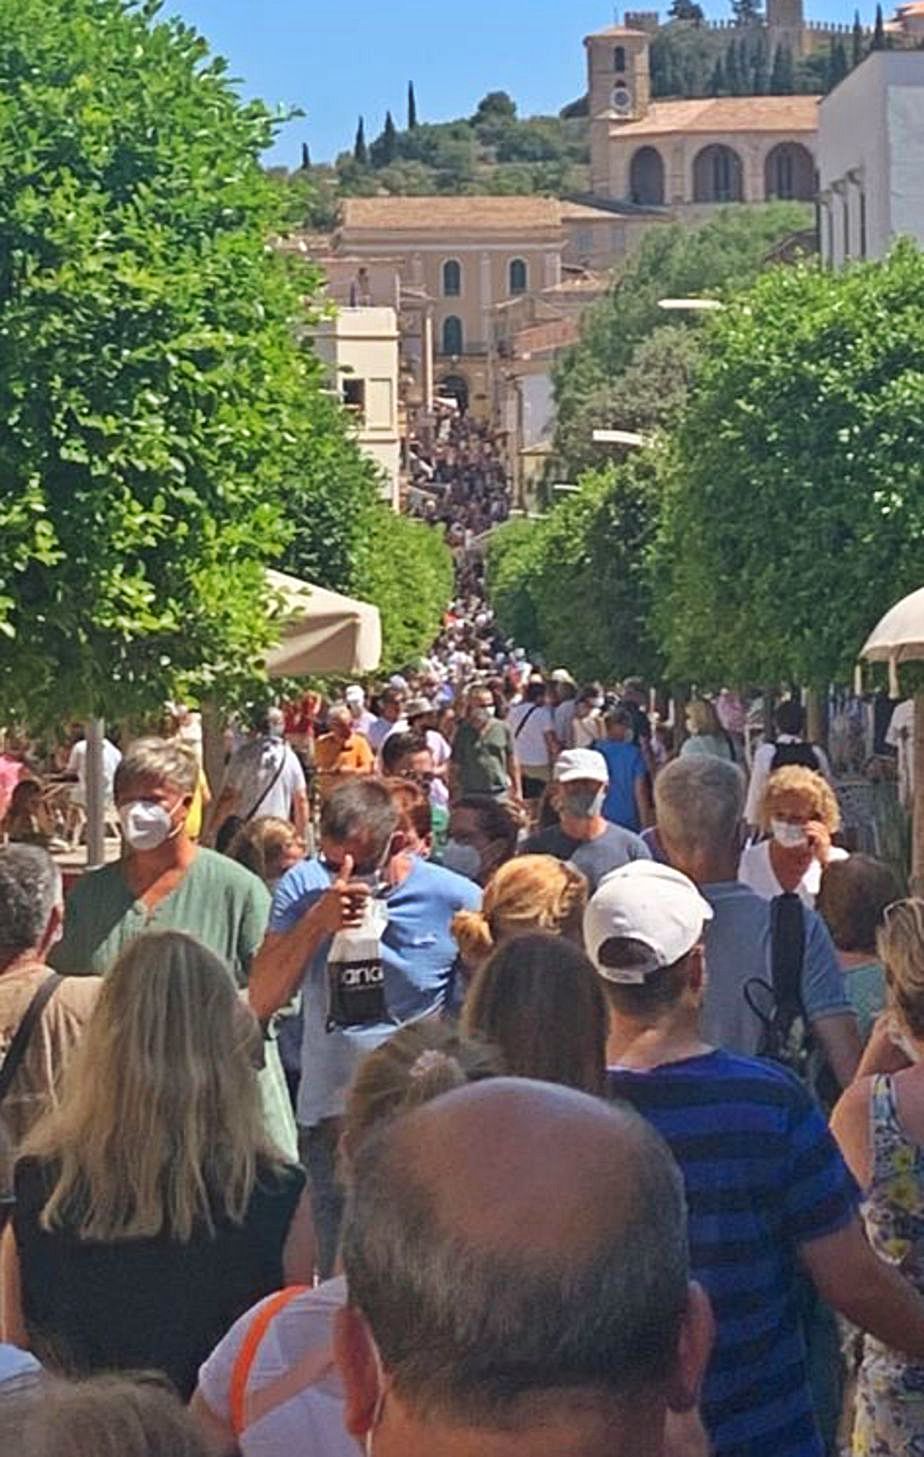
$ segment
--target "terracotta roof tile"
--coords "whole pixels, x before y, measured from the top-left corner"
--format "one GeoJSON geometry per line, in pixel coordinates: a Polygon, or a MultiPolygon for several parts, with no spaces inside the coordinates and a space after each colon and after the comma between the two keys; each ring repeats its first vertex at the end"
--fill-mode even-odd
{"type": "Polygon", "coordinates": [[[554,229],[561,225],[561,205],[557,199],[529,196],[385,196],[372,198],[351,198],[344,201],[342,215],[342,228],[346,231],[369,229],[393,232],[439,230],[462,232],[473,230],[502,232],[527,228],[554,229]]]}
{"type": "Polygon", "coordinates": [[[786,96],[729,97],[653,102],[645,119],[614,125],[611,130],[611,138],[664,135],[672,133],[687,134],[705,133],[714,134],[755,131],[760,132],[816,132],[818,125],[818,97],[806,95],[786,96]]]}
{"type": "Polygon", "coordinates": [[[528,326],[514,334],[514,346],[517,357],[523,358],[528,355],[539,354],[571,346],[576,343],[580,337],[580,327],[575,319],[561,319],[528,326]]]}

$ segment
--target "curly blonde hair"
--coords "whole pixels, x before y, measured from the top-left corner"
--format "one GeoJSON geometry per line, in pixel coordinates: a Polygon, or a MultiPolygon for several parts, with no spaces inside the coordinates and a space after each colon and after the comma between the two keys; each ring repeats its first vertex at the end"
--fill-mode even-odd
{"type": "Polygon", "coordinates": [[[900,1021],[915,1038],[924,1038],[924,899],[909,898],[895,903],[885,909],[882,924],[877,936],[878,955],[884,966],[890,1006],[900,1021]]]}
{"type": "Polygon", "coordinates": [[[564,936],[581,945],[583,915],[587,897],[587,880],[575,867],[548,855],[521,855],[501,866],[487,887],[481,911],[464,911],[457,913],[452,922],[452,931],[463,959],[470,966],[480,965],[503,939],[533,931],[545,931],[564,936]]]}
{"type": "Polygon", "coordinates": [[[803,766],[791,765],[779,769],[770,775],[761,802],[759,814],[761,828],[767,832],[774,816],[774,806],[782,795],[797,795],[805,800],[808,817],[820,821],[832,835],[841,827],[841,815],[837,799],[829,784],[822,775],[803,766]]]}

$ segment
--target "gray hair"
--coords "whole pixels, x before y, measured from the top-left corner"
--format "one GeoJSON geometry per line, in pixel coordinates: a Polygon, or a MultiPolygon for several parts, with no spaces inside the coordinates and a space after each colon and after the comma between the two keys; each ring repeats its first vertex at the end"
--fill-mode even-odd
{"type": "Polygon", "coordinates": [[[357,832],[364,831],[371,837],[373,857],[377,858],[384,854],[389,840],[398,828],[399,812],[389,789],[379,778],[363,777],[349,780],[335,789],[328,798],[321,812],[320,829],[321,837],[341,845],[357,832]]]}
{"type": "Polygon", "coordinates": [[[26,844],[12,844],[0,850],[0,950],[17,953],[37,947],[48,925],[54,908],[62,903],[62,885],[60,873],[52,858],[44,849],[26,844]]]}
{"type": "Polygon", "coordinates": [[[725,852],[735,840],[744,808],[745,782],[740,768],[716,757],[703,755],[676,760],[664,768],[655,780],[654,793],[657,825],[665,841],[690,856],[703,851],[712,854],[725,852]]]}
{"type": "Polygon", "coordinates": [[[152,782],[168,785],[186,794],[193,794],[197,786],[200,772],[198,760],[193,750],[182,741],[148,737],[136,740],[128,749],[117,767],[114,778],[114,794],[117,799],[128,786],[144,782],[152,782]]]}
{"type": "Polygon", "coordinates": [[[525,1244],[502,1249],[474,1238],[436,1209],[434,1197],[393,1135],[405,1120],[389,1121],[364,1139],[354,1158],[342,1246],[350,1302],[366,1318],[396,1391],[421,1415],[438,1413],[459,1424],[500,1428],[516,1416],[521,1402],[581,1392],[615,1404],[663,1384],[674,1371],[682,1316],[687,1304],[689,1273],[684,1190],[680,1173],[662,1139],[630,1109],[613,1109],[610,1116],[629,1134],[631,1192],[626,1209],[590,1242],[539,1257],[525,1244]]]}

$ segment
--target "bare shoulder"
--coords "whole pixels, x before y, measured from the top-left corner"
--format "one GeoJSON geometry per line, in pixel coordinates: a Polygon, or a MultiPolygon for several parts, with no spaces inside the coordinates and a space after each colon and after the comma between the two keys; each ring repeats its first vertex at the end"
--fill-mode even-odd
{"type": "Polygon", "coordinates": [[[870,1171],[870,1147],[869,1114],[871,1094],[874,1080],[872,1076],[865,1076],[857,1079],[845,1090],[834,1109],[831,1119],[831,1130],[851,1171],[863,1186],[868,1182],[870,1171]]]}

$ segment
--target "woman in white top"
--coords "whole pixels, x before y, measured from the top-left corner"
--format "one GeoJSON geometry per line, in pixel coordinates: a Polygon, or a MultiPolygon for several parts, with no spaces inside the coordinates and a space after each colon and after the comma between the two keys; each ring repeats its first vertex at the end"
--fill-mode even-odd
{"type": "Polygon", "coordinates": [[[539,799],[551,777],[551,766],[557,756],[558,745],[554,730],[554,717],[548,702],[547,686],[541,677],[533,677],[527,685],[523,702],[512,707],[508,715],[508,722],[513,735],[516,755],[521,765],[524,799],[534,801],[539,799]]]}
{"type": "MultiPolygon", "coordinates": [[[[334,1363],[332,1347],[334,1320],[347,1301],[346,1281],[341,1275],[315,1288],[293,1286],[263,1300],[238,1320],[200,1369],[198,1387],[192,1399],[192,1411],[217,1457],[294,1457],[298,1454],[323,1453],[325,1457],[356,1457],[362,1449],[344,1428],[343,1387],[334,1363]]],[[[345,1165],[368,1133],[382,1121],[459,1086],[501,1073],[500,1053],[436,1021],[423,1021],[406,1025],[364,1059],[355,1077],[348,1098],[341,1156],[345,1165]]]]}
{"type": "Polygon", "coordinates": [[[829,863],[846,858],[848,852],[832,845],[832,837],[840,827],[840,812],[834,792],[821,775],[801,766],[787,766],[770,775],[760,806],[760,827],[772,837],[744,850],[739,867],[739,879],[764,899],[772,899],[785,892],[794,892],[811,908],[820,889],[823,871],[829,863]]]}

